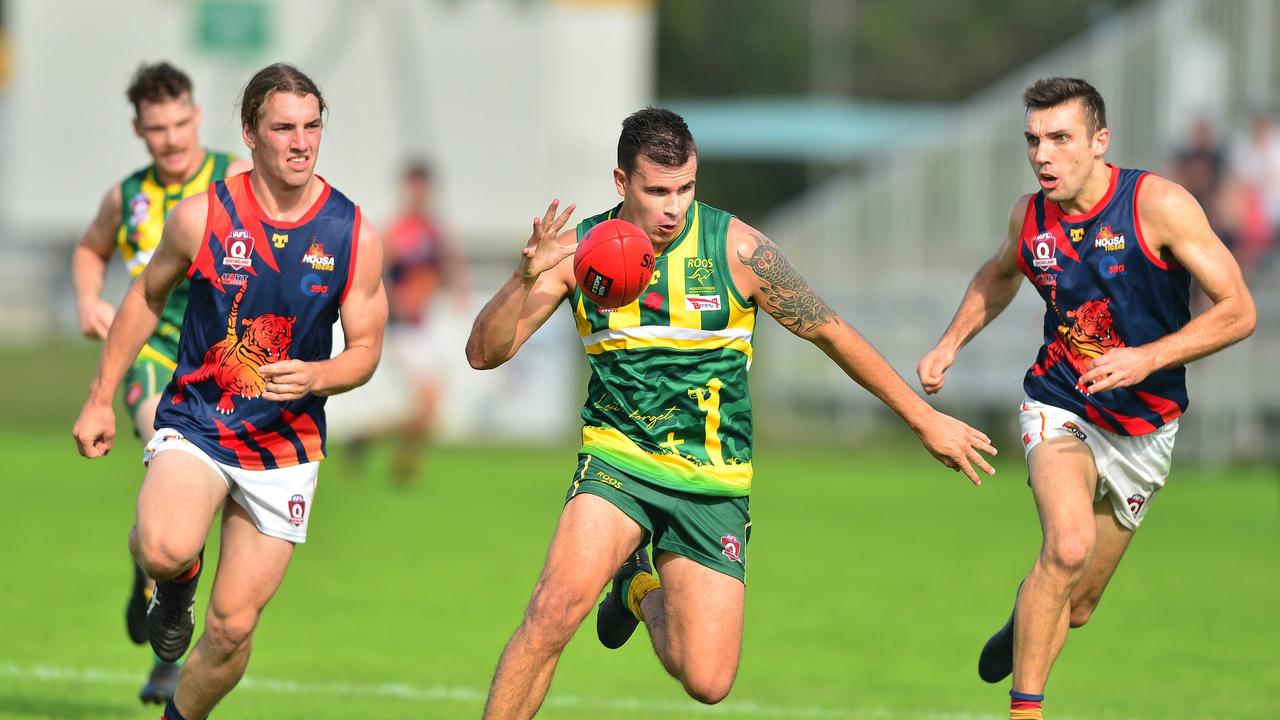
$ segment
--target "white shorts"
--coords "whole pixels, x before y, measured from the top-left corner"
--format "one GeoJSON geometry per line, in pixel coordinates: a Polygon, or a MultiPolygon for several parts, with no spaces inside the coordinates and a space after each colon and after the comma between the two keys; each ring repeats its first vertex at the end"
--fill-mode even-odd
{"type": "Polygon", "coordinates": [[[1089,447],[1095,460],[1098,477],[1095,501],[1109,496],[1117,519],[1131,531],[1138,528],[1153,497],[1163,486],[1169,473],[1178,420],[1173,420],[1151,433],[1138,436],[1126,436],[1105,430],[1066,410],[1025,398],[1021,408],[1020,421],[1025,455],[1029,456],[1033,447],[1050,438],[1069,435],[1077,437],[1089,447]]]}
{"type": "Polygon", "coordinates": [[[179,451],[187,453],[205,462],[226,483],[229,495],[251,516],[260,533],[295,543],[304,543],[318,476],[319,462],[265,470],[247,470],[236,466],[219,463],[183,436],[180,432],[170,428],[160,428],[144,448],[143,464],[147,466],[157,453],[168,451],[179,451]]]}

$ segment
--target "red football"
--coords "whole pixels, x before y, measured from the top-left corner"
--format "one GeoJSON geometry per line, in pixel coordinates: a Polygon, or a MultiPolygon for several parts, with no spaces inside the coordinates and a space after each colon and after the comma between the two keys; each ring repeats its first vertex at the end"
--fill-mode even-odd
{"type": "Polygon", "coordinates": [[[654,248],[646,233],[636,225],[621,219],[611,219],[594,226],[579,243],[574,256],[574,272],[578,287],[587,298],[602,308],[618,308],[634,302],[649,284],[655,264],[654,248]]]}

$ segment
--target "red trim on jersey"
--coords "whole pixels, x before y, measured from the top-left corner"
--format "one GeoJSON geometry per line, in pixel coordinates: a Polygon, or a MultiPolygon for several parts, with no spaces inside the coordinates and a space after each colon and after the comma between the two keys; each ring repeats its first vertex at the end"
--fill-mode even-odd
{"type": "Polygon", "coordinates": [[[358,249],[362,215],[358,205],[354,210],[354,216],[353,227],[348,266],[348,275],[346,283],[339,299],[339,306],[345,303],[346,297],[352,286],[355,276],[358,249]]]}
{"type": "Polygon", "coordinates": [[[1019,249],[1016,254],[1017,262],[1023,273],[1029,278],[1034,280],[1030,267],[1026,262],[1022,252],[1023,247],[1030,249],[1030,243],[1035,234],[1034,216],[1035,210],[1035,196],[1028,198],[1020,233],[1020,240],[1019,249]]]}
{"type": "Polygon", "coordinates": [[[1170,422],[1180,416],[1182,411],[1177,404],[1166,398],[1150,393],[1134,389],[1133,391],[1140,401],[1150,409],[1160,415],[1161,419],[1166,423],[1170,422]]]}
{"type": "Polygon", "coordinates": [[[1135,232],[1138,243],[1148,260],[1161,269],[1169,270],[1169,264],[1152,251],[1146,242],[1142,231],[1138,205],[1142,184],[1150,173],[1144,173],[1137,179],[1133,196],[1133,213],[1135,232]]]}
{"type": "MultiPolygon", "coordinates": [[[[254,241],[253,254],[263,258],[272,270],[280,272],[262,222],[266,215],[261,212],[253,198],[251,185],[248,174],[243,174],[243,180],[236,189],[228,185],[233,203],[242,225],[254,241]]],[[[258,275],[250,264],[246,269],[252,274],[258,275]]]]}
{"type": "MultiPolygon", "coordinates": [[[[211,251],[207,246],[213,220],[215,206],[220,206],[220,202],[218,202],[215,190],[216,183],[210,183],[207,190],[208,205],[206,215],[206,220],[197,253],[187,271],[186,276],[190,280],[201,263],[202,255],[205,262],[199,269],[212,268],[212,260],[211,251]]],[[[213,274],[209,278],[212,283],[221,290],[223,289],[220,280],[217,275],[213,274]]]]}
{"type": "Polygon", "coordinates": [[[313,418],[307,414],[295,414],[287,410],[282,410],[282,415],[285,421],[293,430],[303,445],[306,452],[305,462],[312,462],[321,460],[324,456],[322,447],[320,431],[313,418]]]}
{"type": "Polygon", "coordinates": [[[244,421],[243,426],[253,440],[264,449],[271,453],[278,467],[286,467],[296,465],[300,460],[295,446],[279,432],[259,433],[258,429],[248,421],[244,421]]]}
{"type": "MultiPolygon", "coordinates": [[[[1060,222],[1056,221],[1049,227],[1049,231],[1055,238],[1055,252],[1060,251],[1075,262],[1080,262],[1079,254],[1075,251],[1070,240],[1060,222]]],[[[1046,222],[1047,227],[1050,224],[1046,222]]]]}
{"type": "Polygon", "coordinates": [[[1113,432],[1118,432],[1119,428],[1111,420],[1104,416],[1092,405],[1085,403],[1086,415],[1090,422],[1098,426],[1113,432]]]}
{"type": "Polygon", "coordinates": [[[262,470],[266,469],[259,455],[248,448],[236,433],[215,417],[213,420],[219,432],[219,444],[236,453],[239,465],[242,469],[251,470],[262,470]]]}
{"type": "Polygon", "coordinates": [[[1086,221],[1094,217],[1107,207],[1115,192],[1120,174],[1120,168],[1107,162],[1111,172],[1108,189],[1105,195],[1085,213],[1076,215],[1070,215],[1063,212],[1057,203],[1046,202],[1047,207],[1051,205],[1056,208],[1062,219],[1070,223],[1078,223],[1086,221]]]}
{"type": "Polygon", "coordinates": [[[290,222],[279,221],[274,219],[262,209],[252,189],[252,185],[246,172],[244,184],[249,205],[257,216],[269,222],[274,227],[281,229],[293,229],[305,225],[311,221],[324,205],[330,195],[331,187],[321,176],[316,176],[323,184],[322,192],[313,204],[303,216],[297,220],[290,222]]]}
{"type": "MultiPolygon", "coordinates": [[[[1108,408],[1105,412],[1131,435],[1145,435],[1158,429],[1148,421],[1142,418],[1126,415],[1108,408]]],[[[1086,404],[1086,408],[1090,421],[1099,424],[1095,418],[1101,419],[1104,417],[1092,405],[1086,404]]],[[[1115,427],[1114,423],[1107,421],[1106,426],[1115,427]]]]}

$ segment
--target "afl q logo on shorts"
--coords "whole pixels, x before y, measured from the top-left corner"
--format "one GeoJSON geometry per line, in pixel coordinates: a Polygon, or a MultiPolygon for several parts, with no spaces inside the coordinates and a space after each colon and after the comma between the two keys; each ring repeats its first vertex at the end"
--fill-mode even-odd
{"type": "Polygon", "coordinates": [[[288,502],[288,506],[289,518],[292,525],[299,527],[303,524],[305,517],[306,505],[305,498],[299,494],[294,494],[288,502]]]}
{"type": "Polygon", "coordinates": [[[225,256],[222,263],[238,270],[252,265],[251,254],[254,242],[252,236],[245,230],[239,229],[232,232],[224,241],[225,256]]]}

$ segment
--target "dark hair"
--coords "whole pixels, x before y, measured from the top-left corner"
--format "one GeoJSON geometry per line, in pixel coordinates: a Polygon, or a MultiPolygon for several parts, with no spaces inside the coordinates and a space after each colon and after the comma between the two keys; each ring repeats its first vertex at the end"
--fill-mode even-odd
{"type": "Polygon", "coordinates": [[[261,118],[266,101],[273,92],[288,92],[303,96],[310,94],[317,98],[322,118],[326,111],[326,105],[318,86],[304,73],[296,67],[287,63],[275,63],[264,68],[254,75],[245,86],[240,103],[242,124],[254,127],[261,118]]]}
{"type": "Polygon", "coordinates": [[[193,89],[192,82],[186,74],[167,62],[163,61],[152,65],[143,64],[138,67],[128,87],[126,94],[129,101],[134,107],[136,115],[140,116],[141,102],[157,103],[181,98],[185,94],[191,94],[193,89]]]}
{"type": "Polygon", "coordinates": [[[427,162],[420,160],[413,160],[406,164],[403,171],[402,178],[407,181],[414,180],[429,182],[433,179],[434,175],[432,168],[427,162]]]}
{"type": "Polygon", "coordinates": [[[1080,99],[1084,107],[1085,123],[1090,135],[1107,126],[1105,103],[1099,92],[1085,80],[1076,78],[1053,77],[1038,80],[1025,91],[1023,97],[1024,104],[1027,109],[1043,109],[1057,106],[1074,99],[1080,99]]]}
{"type": "Polygon", "coordinates": [[[682,117],[669,109],[651,106],[635,112],[623,121],[617,151],[618,166],[628,175],[635,169],[637,156],[642,155],[660,165],[667,167],[678,167],[687,163],[690,157],[698,153],[690,130],[682,117]]]}

